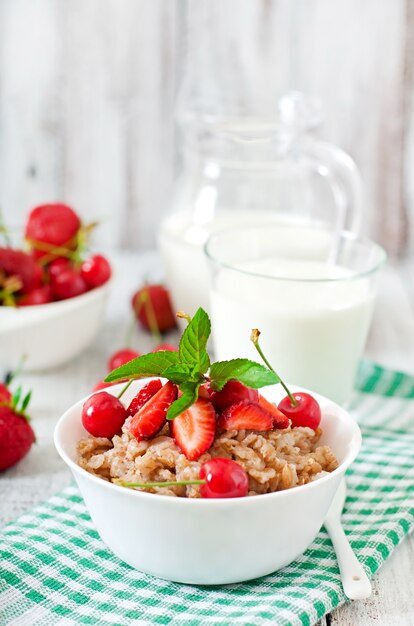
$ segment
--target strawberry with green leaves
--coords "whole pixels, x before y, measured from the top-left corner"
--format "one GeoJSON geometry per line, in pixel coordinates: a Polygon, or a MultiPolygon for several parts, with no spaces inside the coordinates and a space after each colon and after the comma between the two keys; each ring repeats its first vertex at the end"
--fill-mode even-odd
{"type": "Polygon", "coordinates": [[[14,465],[26,456],[35,440],[35,436],[32,428],[29,423],[30,419],[26,413],[31,397],[31,391],[22,397],[22,389],[20,386],[12,397],[6,385],[0,385],[0,471],[3,471],[14,465]]]}

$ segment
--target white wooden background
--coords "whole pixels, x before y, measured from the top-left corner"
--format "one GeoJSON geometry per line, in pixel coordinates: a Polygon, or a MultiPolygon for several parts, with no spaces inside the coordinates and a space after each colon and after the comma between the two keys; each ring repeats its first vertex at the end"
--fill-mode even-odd
{"type": "Polygon", "coordinates": [[[9,223],[19,223],[33,203],[60,198],[76,206],[85,218],[99,218],[104,222],[99,235],[101,244],[139,249],[152,247],[161,215],[168,209],[176,157],[174,142],[174,103],[178,92],[180,106],[211,110],[260,113],[272,111],[275,95],[292,86],[321,97],[326,105],[326,121],[322,135],[350,152],[361,168],[366,187],[365,231],[385,244],[392,253],[414,252],[412,225],[414,213],[414,95],[413,80],[414,36],[414,0],[199,0],[0,0],[0,204],[9,223]]]}

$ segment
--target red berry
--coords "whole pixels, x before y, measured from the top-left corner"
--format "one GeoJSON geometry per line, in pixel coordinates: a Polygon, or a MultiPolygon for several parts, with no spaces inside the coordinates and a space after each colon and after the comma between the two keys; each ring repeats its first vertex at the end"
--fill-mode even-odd
{"type": "Polygon", "coordinates": [[[84,427],[89,433],[95,437],[105,437],[110,439],[120,431],[127,417],[126,409],[118,398],[104,391],[100,391],[89,397],[83,405],[82,414],[82,422],[84,427]]]}
{"type": "Polygon", "coordinates": [[[273,427],[279,429],[283,429],[288,428],[290,423],[289,418],[284,415],[277,407],[276,405],[270,402],[259,393],[259,405],[268,412],[272,416],[273,422],[273,427]]]}
{"type": "Polygon", "coordinates": [[[165,332],[176,327],[176,320],[171,303],[169,293],[165,287],[161,285],[146,285],[133,296],[132,303],[137,319],[145,329],[153,331],[165,332]],[[151,312],[153,314],[154,320],[152,320],[151,312]]]}
{"type": "Polygon", "coordinates": [[[35,286],[37,270],[35,260],[29,255],[22,251],[9,248],[0,248],[0,274],[3,273],[8,277],[14,276],[21,281],[22,286],[20,291],[23,293],[27,293],[35,286]]]}
{"type": "Polygon", "coordinates": [[[89,258],[82,263],[80,270],[81,275],[89,289],[97,288],[107,282],[111,276],[111,266],[104,256],[98,254],[89,258]]]}
{"type": "Polygon", "coordinates": [[[49,275],[52,281],[59,274],[63,271],[71,268],[71,263],[69,259],[63,257],[59,257],[54,259],[49,263],[48,268],[49,275]]]}
{"type": "Polygon", "coordinates": [[[257,404],[250,402],[246,402],[242,401],[226,408],[221,415],[218,421],[218,426],[226,430],[240,430],[244,429],[260,431],[265,431],[273,429],[273,420],[270,413],[257,404]]]}
{"type": "Polygon", "coordinates": [[[52,291],[50,285],[43,285],[33,289],[21,298],[18,302],[18,306],[26,306],[41,305],[49,303],[53,301],[52,291]]]}
{"type": "Polygon", "coordinates": [[[308,393],[300,392],[296,392],[291,395],[297,400],[297,405],[293,405],[288,395],[280,402],[278,406],[279,410],[291,420],[293,427],[308,427],[314,430],[318,429],[321,419],[321,410],[319,405],[315,398],[308,393]]]}
{"type": "Polygon", "coordinates": [[[80,295],[86,292],[87,290],[86,284],[80,274],[73,269],[67,269],[61,271],[52,281],[52,290],[56,299],[61,300],[72,298],[80,295]]]}
{"type": "Polygon", "coordinates": [[[130,420],[128,426],[128,430],[135,436],[138,441],[142,439],[151,437],[157,433],[165,425],[167,412],[172,403],[177,399],[177,388],[170,380],[146,402],[130,420]]]}
{"type": "Polygon", "coordinates": [[[125,348],[118,351],[113,354],[108,361],[107,367],[109,372],[120,367],[125,364],[139,356],[139,353],[134,350],[129,348],[125,348]]]}
{"type": "Polygon", "coordinates": [[[5,470],[12,466],[22,459],[29,451],[35,439],[33,430],[25,417],[14,412],[10,407],[0,406],[0,471],[5,470]]]}
{"type": "Polygon", "coordinates": [[[249,482],[247,474],[243,467],[235,461],[225,458],[216,457],[209,460],[202,464],[199,475],[201,479],[205,479],[206,483],[200,486],[200,493],[203,498],[228,498],[243,497],[247,495],[249,482]]]}
{"type": "Polygon", "coordinates": [[[34,286],[37,287],[42,286],[45,281],[45,272],[44,267],[37,263],[35,264],[34,281],[34,286]]]}
{"type": "Polygon", "coordinates": [[[178,346],[166,343],[159,343],[152,351],[153,353],[163,351],[170,351],[177,352],[178,350],[178,346]]]}
{"type": "Polygon", "coordinates": [[[188,460],[193,461],[197,460],[200,456],[210,448],[214,440],[216,425],[216,415],[215,410],[211,402],[200,397],[195,403],[173,420],[170,422],[170,431],[176,443],[188,460]]]}
{"type": "MultiPolygon", "coordinates": [[[[63,247],[71,249],[76,246],[75,238],[80,227],[81,223],[79,218],[72,208],[64,204],[58,203],[42,205],[34,208],[29,214],[26,226],[25,233],[26,238],[35,242],[37,241],[52,247],[63,247]]],[[[38,258],[48,255],[48,251],[37,249],[35,244],[32,244],[34,248],[35,257],[38,258]]]]}
{"type": "Polygon", "coordinates": [[[1,383],[0,384],[0,406],[5,404],[7,405],[11,403],[12,399],[12,395],[8,388],[5,384],[1,383]]]}
{"type": "Polygon", "coordinates": [[[128,414],[132,416],[136,414],[162,387],[162,382],[158,379],[153,379],[142,388],[136,395],[132,400],[127,410],[128,414]]]}
{"type": "Polygon", "coordinates": [[[211,400],[218,413],[220,413],[229,406],[242,401],[257,403],[259,399],[259,395],[257,390],[248,387],[236,380],[231,380],[226,383],[221,391],[211,393],[211,400]]]}

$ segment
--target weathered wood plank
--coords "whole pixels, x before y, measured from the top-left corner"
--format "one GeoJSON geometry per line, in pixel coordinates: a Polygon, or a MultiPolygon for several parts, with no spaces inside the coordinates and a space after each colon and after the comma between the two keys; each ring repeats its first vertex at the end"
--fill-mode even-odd
{"type": "Polygon", "coordinates": [[[61,65],[60,47],[61,19],[61,3],[50,0],[35,2],[28,0],[6,0],[0,4],[0,204],[10,224],[18,224],[29,207],[34,204],[60,195],[62,188],[61,154],[63,139],[59,104],[60,92],[59,78],[61,65]]]}
{"type": "Polygon", "coordinates": [[[13,221],[20,221],[32,203],[58,197],[74,203],[87,219],[100,215],[105,223],[99,235],[100,243],[127,246],[152,246],[162,211],[168,206],[174,162],[173,145],[173,94],[181,82],[179,105],[207,111],[271,114],[276,96],[288,88],[299,88],[321,97],[326,106],[326,122],[322,135],[351,152],[362,170],[367,190],[365,231],[385,243],[392,253],[402,252],[414,220],[414,189],[411,174],[414,150],[413,66],[414,0],[349,0],[345,2],[324,0],[225,0],[164,2],[160,0],[87,0],[4,0],[0,5],[0,203],[13,221]]]}

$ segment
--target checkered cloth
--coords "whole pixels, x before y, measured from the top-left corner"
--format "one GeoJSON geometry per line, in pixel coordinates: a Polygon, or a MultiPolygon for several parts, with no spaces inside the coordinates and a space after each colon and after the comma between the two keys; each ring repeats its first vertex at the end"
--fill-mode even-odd
{"type": "MultiPolygon", "coordinates": [[[[119,561],[103,544],[95,530],[76,487],[71,486],[5,528],[0,537],[0,626],[62,626],[89,624],[100,626],[154,624],[168,624],[194,626],[202,624],[285,625],[311,625],[322,616],[345,601],[334,551],[324,528],[303,556],[283,570],[266,577],[241,584],[209,588],[171,583],[142,574],[119,561]]],[[[342,523],[353,548],[371,577],[414,525],[414,378],[401,373],[390,372],[371,364],[364,364],[359,374],[359,391],[355,396],[351,409],[361,423],[363,431],[363,449],[348,474],[348,495],[342,523]]]]}

